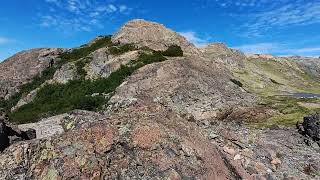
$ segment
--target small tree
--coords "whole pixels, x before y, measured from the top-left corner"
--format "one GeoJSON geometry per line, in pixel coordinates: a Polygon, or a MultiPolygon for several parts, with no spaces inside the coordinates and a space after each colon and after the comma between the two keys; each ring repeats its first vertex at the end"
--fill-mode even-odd
{"type": "Polygon", "coordinates": [[[176,45],[171,45],[167,50],[162,53],[164,56],[174,57],[183,56],[183,51],[180,46],[176,45]]]}

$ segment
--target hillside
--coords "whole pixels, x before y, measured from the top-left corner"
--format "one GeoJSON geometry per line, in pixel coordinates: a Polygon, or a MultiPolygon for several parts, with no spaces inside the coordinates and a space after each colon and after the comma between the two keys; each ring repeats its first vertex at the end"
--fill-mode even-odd
{"type": "Polygon", "coordinates": [[[127,23],[114,35],[98,37],[87,44],[70,50],[58,49],[37,49],[19,53],[0,64],[1,98],[0,107],[7,115],[9,121],[23,130],[31,128],[36,130],[37,138],[32,140],[14,143],[0,154],[0,179],[218,179],[272,179],[295,178],[310,179],[319,177],[320,167],[319,147],[315,143],[310,146],[305,145],[303,136],[299,134],[293,125],[305,116],[320,110],[320,98],[304,99],[295,97],[296,93],[320,94],[320,59],[298,57],[284,58],[262,55],[246,55],[239,51],[231,49],[221,43],[209,45],[203,48],[198,48],[177,33],[160,24],[143,20],[132,20],[127,23]]]}
{"type": "Polygon", "coordinates": [[[222,64],[231,71],[235,79],[240,82],[242,87],[248,92],[252,93],[261,98],[259,103],[280,111],[280,114],[273,116],[265,122],[259,123],[259,126],[271,126],[275,124],[291,125],[295,125],[298,119],[301,119],[308,114],[318,112],[320,107],[319,99],[302,98],[305,97],[319,96],[320,92],[320,81],[319,76],[320,60],[317,58],[293,57],[275,57],[271,55],[255,54],[257,55],[246,55],[236,50],[231,49],[220,43],[212,44],[202,49],[203,52],[208,59],[213,59],[217,62],[222,64]]]}

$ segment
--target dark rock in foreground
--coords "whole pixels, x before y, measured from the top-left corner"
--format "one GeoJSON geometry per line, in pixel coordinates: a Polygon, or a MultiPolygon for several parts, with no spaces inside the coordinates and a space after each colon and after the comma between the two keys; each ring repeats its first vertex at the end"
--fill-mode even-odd
{"type": "Polygon", "coordinates": [[[298,128],[300,133],[306,136],[311,138],[314,141],[319,142],[320,140],[320,114],[316,114],[305,117],[303,123],[297,125],[298,128]]]}
{"type": "Polygon", "coordinates": [[[0,152],[4,151],[7,148],[12,144],[15,142],[16,142],[24,140],[28,140],[35,139],[36,135],[36,134],[35,130],[31,129],[24,131],[16,130],[5,123],[3,119],[0,119],[0,152]]]}

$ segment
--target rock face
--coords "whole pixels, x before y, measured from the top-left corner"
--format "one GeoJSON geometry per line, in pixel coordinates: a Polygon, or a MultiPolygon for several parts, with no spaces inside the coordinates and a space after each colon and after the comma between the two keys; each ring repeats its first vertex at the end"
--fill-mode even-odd
{"type": "Polygon", "coordinates": [[[74,64],[75,63],[68,63],[64,65],[60,68],[60,69],[56,71],[53,77],[53,82],[60,83],[60,84],[64,84],[71,80],[77,79],[76,78],[77,74],[76,73],[76,68],[74,64]]]}
{"type": "Polygon", "coordinates": [[[104,120],[93,122],[74,123],[68,131],[62,135],[44,139],[40,141],[30,141],[14,145],[7,149],[5,153],[0,155],[0,167],[1,179],[55,179],[60,178],[103,179],[107,178],[112,179],[181,179],[185,178],[192,179],[237,179],[241,178],[250,179],[250,177],[241,167],[231,168],[227,165],[228,161],[216,146],[210,143],[202,134],[202,130],[197,127],[194,123],[186,121],[176,115],[176,114],[160,105],[157,105],[152,102],[146,101],[112,114],[104,120]]]}
{"type": "Polygon", "coordinates": [[[205,57],[212,59],[217,62],[223,65],[227,68],[231,70],[237,70],[245,67],[245,63],[244,61],[246,58],[245,54],[237,50],[228,48],[224,43],[213,43],[201,48],[201,50],[205,57]]]}
{"type": "Polygon", "coordinates": [[[111,73],[120,68],[121,65],[124,65],[128,63],[132,60],[136,60],[137,59],[139,55],[139,51],[130,51],[126,53],[119,55],[116,56],[109,53],[107,48],[102,48],[92,53],[91,58],[92,59],[85,69],[86,69],[87,74],[86,78],[89,79],[95,79],[103,77],[104,78],[108,77],[111,73]]]}
{"type": "Polygon", "coordinates": [[[170,107],[180,114],[190,114],[198,120],[212,118],[216,118],[219,111],[232,106],[247,106],[255,102],[255,97],[247,93],[242,91],[242,89],[230,81],[232,77],[225,68],[220,66],[213,61],[194,56],[194,57],[173,58],[161,63],[151,64],[139,70],[118,88],[115,94],[111,99],[111,102],[125,102],[134,99],[141,100],[147,98],[170,107]]]}
{"type": "Polygon", "coordinates": [[[48,67],[52,63],[58,61],[57,56],[64,51],[63,49],[51,48],[43,48],[41,49],[34,49],[26,51],[21,52],[15,55],[1,63],[0,64],[0,98],[7,98],[17,91],[19,86],[29,81],[36,75],[40,73],[48,67]]]}
{"type": "Polygon", "coordinates": [[[112,42],[116,43],[125,44],[135,44],[140,47],[148,47],[154,50],[166,50],[169,46],[174,45],[179,45],[185,53],[190,54],[199,54],[199,50],[195,46],[189,42],[184,37],[160,24],[143,20],[137,19],[139,20],[134,20],[130,21],[123,26],[112,38],[112,42]]]}

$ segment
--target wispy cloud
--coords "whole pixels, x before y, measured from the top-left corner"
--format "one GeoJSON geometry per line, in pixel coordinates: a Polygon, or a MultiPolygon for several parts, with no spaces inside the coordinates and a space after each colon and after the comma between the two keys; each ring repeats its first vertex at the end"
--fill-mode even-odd
{"type": "Polygon", "coordinates": [[[232,48],[241,50],[242,51],[249,54],[264,54],[283,55],[289,56],[291,55],[310,56],[315,56],[319,57],[320,55],[320,46],[308,47],[296,48],[292,47],[292,45],[278,43],[272,42],[268,42],[266,43],[248,44],[235,47],[232,47],[232,48]]]}
{"type": "Polygon", "coordinates": [[[241,34],[250,37],[255,37],[260,36],[266,34],[271,30],[286,28],[290,28],[298,26],[303,26],[320,23],[320,1],[313,1],[307,2],[300,0],[269,10],[260,12],[251,13],[246,16],[248,22],[239,27],[239,30],[245,33],[241,34]]]}
{"type": "MultiPolygon", "coordinates": [[[[259,8],[259,10],[260,10],[267,7],[272,8],[272,7],[276,7],[280,5],[288,4],[289,2],[296,1],[301,1],[299,0],[281,0],[277,1],[263,0],[197,0],[195,4],[199,6],[197,7],[204,8],[210,8],[218,6],[218,7],[223,8],[232,8],[233,11],[240,11],[244,9],[242,8],[253,8],[249,10],[250,11],[258,10],[256,9],[259,8]]],[[[248,9],[246,9],[247,13],[248,11],[248,9]]]]}
{"type": "Polygon", "coordinates": [[[209,43],[209,41],[210,37],[199,37],[201,36],[196,33],[197,32],[191,31],[183,31],[185,32],[180,32],[178,33],[185,37],[188,41],[194,44],[195,46],[200,47],[204,46],[209,43]]]}
{"type": "Polygon", "coordinates": [[[104,22],[108,22],[116,16],[129,15],[133,9],[123,4],[111,3],[107,3],[98,1],[90,0],[46,0],[48,7],[45,8],[49,10],[39,13],[40,21],[40,26],[54,28],[60,31],[90,31],[96,28],[100,28],[104,27],[104,22]]]}
{"type": "Polygon", "coordinates": [[[11,42],[14,40],[4,37],[0,37],[0,46],[2,44],[6,44],[11,42]]]}
{"type": "Polygon", "coordinates": [[[235,47],[232,48],[237,49],[238,49],[246,53],[253,54],[271,54],[281,49],[282,49],[282,45],[277,43],[258,43],[256,44],[248,44],[235,47]]]}

